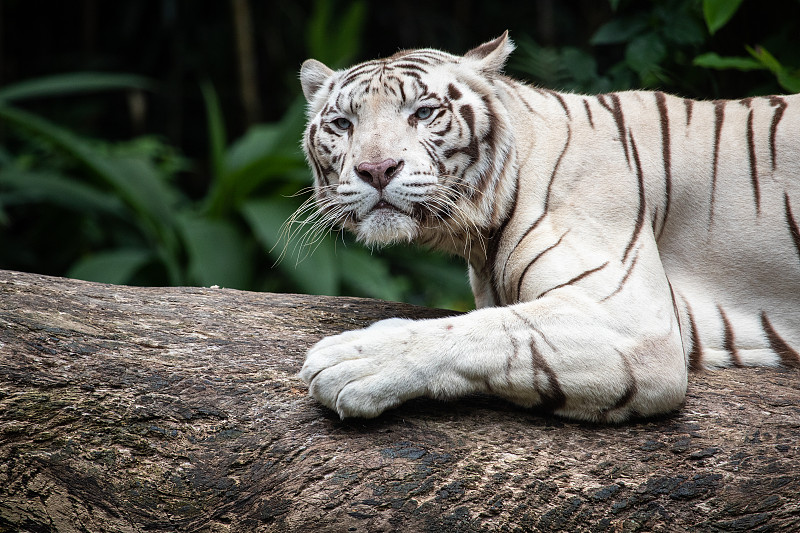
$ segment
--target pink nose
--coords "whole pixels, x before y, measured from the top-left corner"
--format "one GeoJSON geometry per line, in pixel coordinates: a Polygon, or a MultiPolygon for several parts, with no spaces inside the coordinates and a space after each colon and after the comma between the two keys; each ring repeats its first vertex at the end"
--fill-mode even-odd
{"type": "Polygon", "coordinates": [[[356,172],[362,180],[379,190],[382,190],[400,170],[404,164],[403,160],[398,162],[393,159],[387,159],[379,163],[365,162],[360,163],[356,168],[356,172]]]}

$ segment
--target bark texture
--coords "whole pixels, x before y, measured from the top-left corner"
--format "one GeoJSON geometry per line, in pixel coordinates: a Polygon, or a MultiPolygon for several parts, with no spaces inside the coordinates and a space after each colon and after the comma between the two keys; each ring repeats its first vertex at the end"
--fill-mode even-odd
{"type": "Polygon", "coordinates": [[[449,403],[418,399],[371,421],[343,421],[311,400],[297,374],[307,348],[321,337],[392,316],[435,317],[446,312],[372,300],[250,293],[223,289],[118,287],[0,270],[0,531],[206,531],[210,532],[303,531],[800,531],[800,370],[732,369],[692,375],[686,405],[672,416],[611,427],[572,423],[483,396],[449,403]]]}

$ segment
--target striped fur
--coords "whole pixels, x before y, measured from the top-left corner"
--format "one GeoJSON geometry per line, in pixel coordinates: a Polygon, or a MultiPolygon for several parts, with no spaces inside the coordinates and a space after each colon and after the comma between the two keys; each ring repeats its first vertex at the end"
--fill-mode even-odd
{"type": "Polygon", "coordinates": [[[408,240],[465,256],[478,310],[458,317],[424,321],[394,319],[323,340],[310,350],[301,374],[314,397],[343,416],[371,417],[414,396],[449,398],[475,392],[490,392],[526,406],[541,406],[563,416],[589,420],[616,421],[670,411],[683,403],[689,369],[757,365],[800,366],[800,95],[703,102],[652,92],[628,92],[591,96],[559,93],[527,86],[500,73],[513,46],[505,35],[459,57],[428,49],[405,52],[336,72],[313,60],[305,62],[300,76],[309,105],[304,145],[314,175],[320,224],[349,228],[368,245],[408,240]]]}

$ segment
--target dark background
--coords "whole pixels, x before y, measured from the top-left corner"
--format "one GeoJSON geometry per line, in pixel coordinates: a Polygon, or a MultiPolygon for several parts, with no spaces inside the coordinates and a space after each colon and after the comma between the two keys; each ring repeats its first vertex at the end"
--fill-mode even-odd
{"type": "Polygon", "coordinates": [[[315,57],[335,68],[412,47],[436,47],[459,54],[508,30],[518,46],[507,69],[510,74],[553,89],[594,92],[639,88],[658,89],[704,100],[800,91],[800,2],[794,0],[729,2],[692,0],[454,1],[295,1],[102,0],[62,1],[1,0],[0,5],[0,267],[127,284],[212,284],[256,290],[363,295],[464,309],[471,305],[463,266],[457,261],[403,246],[369,253],[337,233],[307,247],[295,236],[283,261],[273,266],[283,247],[279,226],[305,197],[290,197],[311,182],[298,147],[303,120],[297,71],[304,58],[315,57]],[[38,93],[23,82],[42,82],[38,93]]]}

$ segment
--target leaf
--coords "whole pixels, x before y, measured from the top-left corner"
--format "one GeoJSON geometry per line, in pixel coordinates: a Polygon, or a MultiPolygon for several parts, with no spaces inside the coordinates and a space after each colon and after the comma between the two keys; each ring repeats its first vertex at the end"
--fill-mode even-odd
{"type": "Polygon", "coordinates": [[[96,188],[66,176],[54,173],[25,171],[14,168],[4,167],[0,173],[0,186],[15,192],[15,203],[45,203],[59,206],[79,212],[90,212],[109,213],[123,218],[128,213],[121,201],[114,195],[101,191],[96,188]]]}
{"type": "Polygon", "coordinates": [[[224,168],[225,150],[227,145],[225,127],[221,108],[217,94],[210,82],[204,81],[200,86],[206,110],[210,157],[214,175],[214,179],[220,180],[222,176],[224,168]]]}
{"type": "Polygon", "coordinates": [[[681,46],[685,45],[700,46],[704,43],[707,37],[706,29],[702,22],[696,18],[695,14],[682,11],[676,11],[671,4],[663,5],[663,17],[660,17],[663,25],[661,31],[665,38],[671,42],[681,46]]]}
{"type": "Polygon", "coordinates": [[[234,143],[224,155],[224,163],[206,200],[206,208],[210,214],[217,216],[223,215],[240,204],[257,188],[267,182],[274,181],[311,183],[310,174],[298,142],[302,134],[305,122],[304,103],[299,97],[292,104],[279,122],[254,126],[241,138],[234,143]]]}
{"type": "Polygon", "coordinates": [[[308,24],[307,37],[307,44],[310,56],[334,68],[345,66],[356,54],[361,47],[361,35],[366,13],[366,3],[362,0],[356,0],[350,3],[340,17],[334,15],[343,11],[339,5],[334,8],[334,2],[330,0],[315,0],[313,14],[308,24]]]}
{"type": "Polygon", "coordinates": [[[334,244],[327,234],[318,241],[303,245],[300,236],[295,236],[295,243],[290,243],[282,232],[283,225],[295,211],[291,202],[271,199],[249,200],[241,206],[241,212],[259,241],[276,261],[276,266],[295,283],[298,289],[310,294],[339,295],[340,277],[339,265],[334,252],[334,244]]]}
{"type": "Polygon", "coordinates": [[[217,285],[228,288],[247,288],[251,282],[253,261],[246,242],[239,230],[230,221],[203,217],[190,213],[181,213],[178,217],[180,229],[189,259],[189,272],[194,281],[203,286],[217,285]]]}
{"type": "Polygon", "coordinates": [[[754,48],[749,46],[745,46],[746,50],[761,64],[772,72],[777,74],[783,70],[783,67],[780,63],[771,53],[761,46],[757,46],[754,48]]]}
{"type": "Polygon", "coordinates": [[[742,0],[703,0],[703,13],[709,32],[713,35],[727,23],[739,9],[742,0]]]}
{"type": "Polygon", "coordinates": [[[708,68],[720,70],[733,69],[741,71],[764,70],[765,66],[755,59],[746,57],[722,57],[713,52],[709,52],[696,57],[693,61],[693,65],[708,68]]]}
{"type": "Polygon", "coordinates": [[[114,284],[124,284],[129,282],[138,271],[153,259],[153,255],[150,251],[142,249],[119,249],[95,253],[80,260],[73,265],[67,273],[67,277],[83,280],[114,284]]]}
{"type": "Polygon", "coordinates": [[[627,17],[625,18],[615,18],[601,26],[595,33],[590,40],[590,44],[595,45],[599,45],[616,44],[628,42],[636,36],[648,28],[648,23],[646,19],[639,17],[627,17]]]}
{"type": "Polygon", "coordinates": [[[597,64],[595,59],[589,54],[580,49],[569,47],[565,47],[562,51],[562,64],[566,70],[574,80],[581,84],[588,84],[597,78],[597,64]]]}
{"type": "Polygon", "coordinates": [[[665,58],[667,53],[667,49],[663,41],[656,33],[649,33],[635,38],[626,46],[625,56],[626,62],[631,69],[635,71],[641,76],[651,73],[659,69],[660,64],[665,58]]]}
{"type": "Polygon", "coordinates": [[[172,225],[172,210],[177,197],[175,191],[168,188],[158,171],[151,162],[142,157],[118,157],[100,153],[91,144],[68,131],[53,124],[35,115],[10,107],[0,106],[0,118],[14,126],[35,133],[60,148],[113,188],[125,202],[133,208],[146,222],[148,231],[155,232],[152,236],[159,235],[164,236],[172,225]]]}
{"type": "Polygon", "coordinates": [[[0,91],[0,102],[9,102],[19,100],[114,90],[153,90],[155,86],[154,82],[144,77],[130,74],[85,72],[70,73],[37,78],[20,82],[3,87],[0,91]]]}
{"type": "Polygon", "coordinates": [[[786,68],[777,74],[777,78],[780,85],[790,93],[800,93],[800,71],[789,72],[786,68]]]}
{"type": "Polygon", "coordinates": [[[341,269],[342,281],[363,296],[395,301],[403,301],[403,297],[408,290],[409,284],[404,278],[391,275],[387,260],[371,255],[365,249],[343,248],[337,252],[337,257],[341,263],[341,269]]]}

